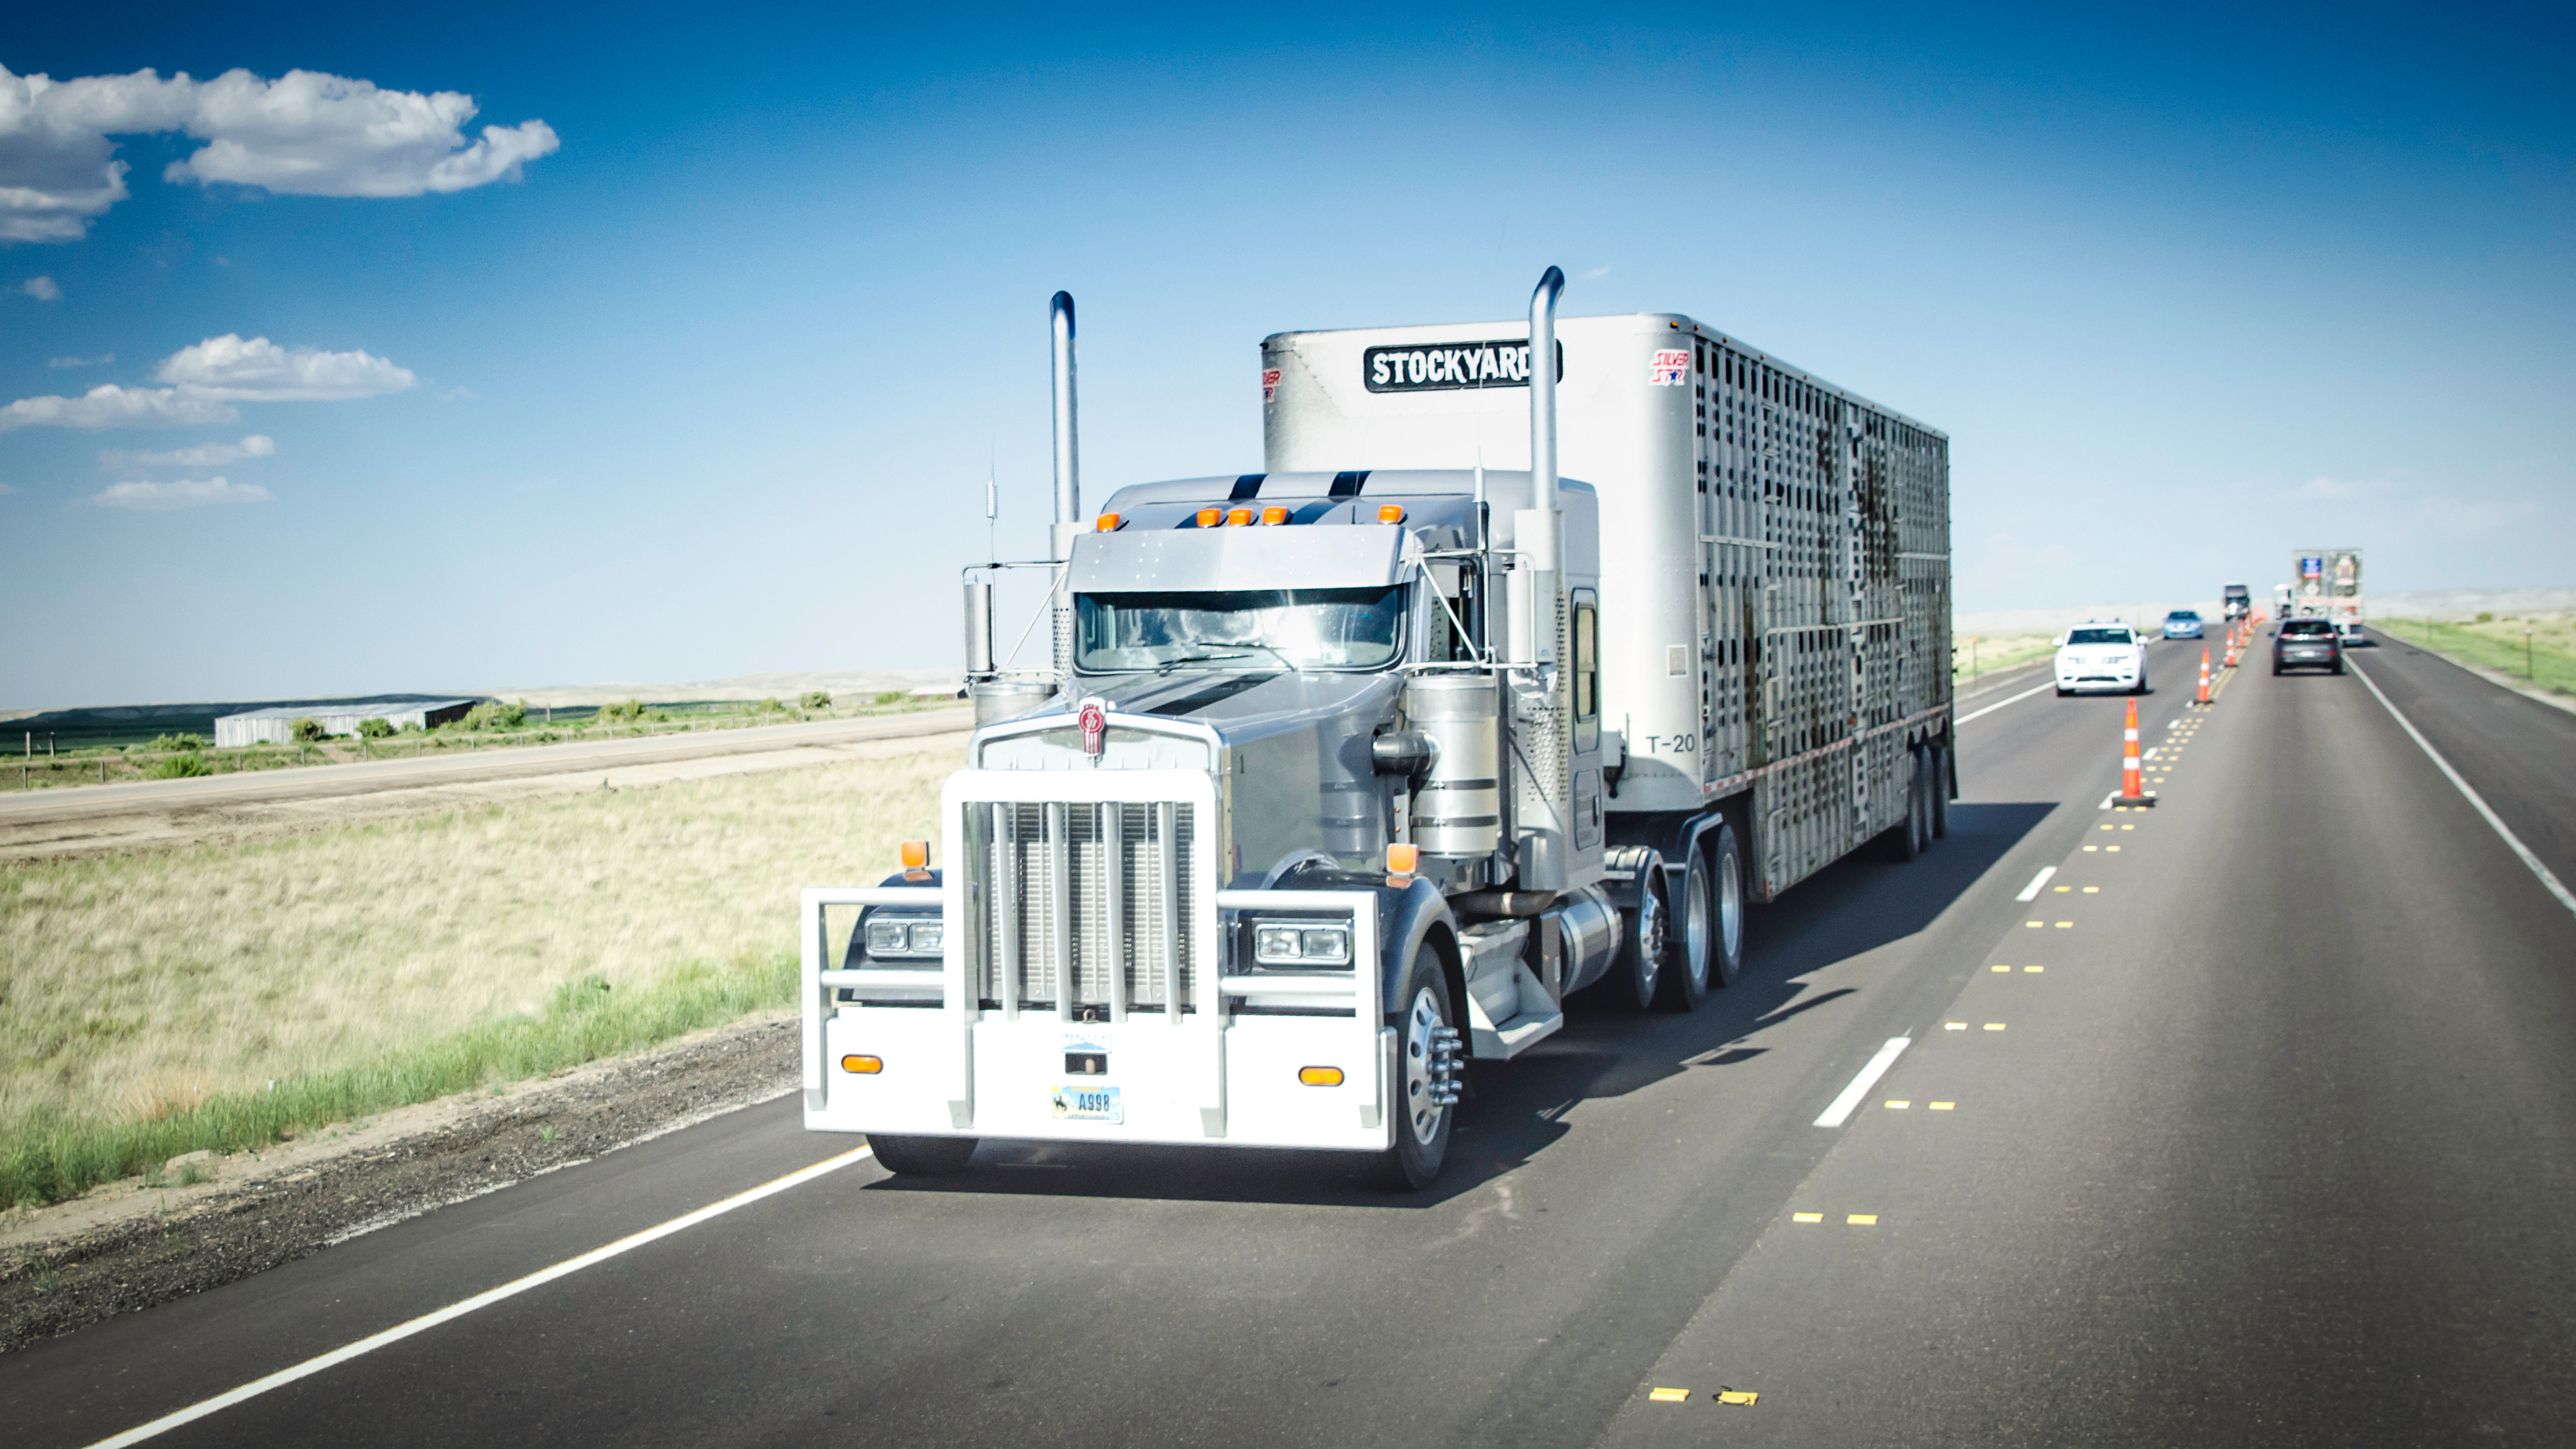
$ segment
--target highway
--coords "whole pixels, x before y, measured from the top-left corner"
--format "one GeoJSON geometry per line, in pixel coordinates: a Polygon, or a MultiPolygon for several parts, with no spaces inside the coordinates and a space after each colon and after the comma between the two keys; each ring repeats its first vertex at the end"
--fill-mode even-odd
{"type": "Polygon", "coordinates": [[[2343,677],[2236,674],[2211,711],[2189,708],[2194,644],[2157,645],[2142,717],[2157,808],[2111,811],[2123,699],[2055,699],[2033,674],[1965,700],[1952,833],[1914,864],[1851,859],[1753,913],[1749,976],[1684,1018],[1585,1012],[1523,1061],[1478,1067],[1446,1177],[1413,1198],[1358,1186],[1331,1155],[987,1145],[968,1175],[932,1185],[896,1181],[861,1157],[439,1323],[419,1319],[856,1148],[801,1132],[796,1101],[778,1100],[358,1238],[255,1278],[0,1357],[0,1420],[24,1449],[93,1444],[407,1324],[413,1330],[167,1428],[159,1445],[742,1444],[1699,1445],[2565,1443],[2576,1398],[2576,920],[2372,692],[2374,682],[2550,871],[2576,881],[2576,720],[2392,642],[2343,677]],[[1839,1126],[1818,1119],[1896,1040],[1905,1043],[1839,1126]]]}
{"type": "MultiPolygon", "coordinates": [[[[594,770],[952,732],[971,728],[972,710],[959,706],[908,713],[693,732],[679,732],[456,752],[452,746],[443,753],[189,778],[56,787],[0,795],[0,826],[349,796],[433,786],[554,776],[594,770]]],[[[381,747],[398,752],[402,740],[381,747]]]]}

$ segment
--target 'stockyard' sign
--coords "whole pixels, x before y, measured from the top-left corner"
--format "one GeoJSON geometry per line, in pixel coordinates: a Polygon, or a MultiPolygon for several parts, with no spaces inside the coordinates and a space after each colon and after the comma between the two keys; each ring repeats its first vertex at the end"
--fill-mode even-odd
{"type": "MultiPolygon", "coordinates": [[[[1399,392],[1529,386],[1530,348],[1526,340],[1502,339],[1434,345],[1370,347],[1363,352],[1363,381],[1370,392],[1399,392]]],[[[1557,344],[1557,372],[1560,382],[1564,378],[1563,344],[1557,344]]]]}

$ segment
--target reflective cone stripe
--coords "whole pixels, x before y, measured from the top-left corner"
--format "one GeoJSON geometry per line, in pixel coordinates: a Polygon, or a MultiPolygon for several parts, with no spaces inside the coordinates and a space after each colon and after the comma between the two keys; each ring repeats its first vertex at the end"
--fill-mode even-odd
{"type": "Polygon", "coordinates": [[[2122,786],[2120,800],[2134,804],[2144,799],[2139,743],[2137,705],[2134,699],[2127,704],[2122,767],[2122,786]]]}

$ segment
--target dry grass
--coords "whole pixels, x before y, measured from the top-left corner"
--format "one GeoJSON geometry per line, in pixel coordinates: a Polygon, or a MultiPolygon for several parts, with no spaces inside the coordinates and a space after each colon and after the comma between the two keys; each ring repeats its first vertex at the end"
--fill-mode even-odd
{"type": "MultiPolygon", "coordinates": [[[[291,840],[0,870],[0,1159],[32,1138],[185,1118],[221,1098],[237,1101],[306,1079],[348,1075],[437,1043],[490,1039],[493,1025],[562,1023],[593,1012],[591,998],[689,997],[686,1012],[647,1012],[617,1027],[618,1041],[737,1002],[749,981],[770,992],[794,950],[796,889],[809,884],[874,883],[893,866],[898,840],[932,832],[940,783],[957,762],[941,752],[506,806],[436,818],[338,829],[291,840]]],[[[555,1031],[570,1051],[600,1034],[555,1031]]],[[[525,1063],[524,1042],[501,1055],[525,1063]]]]}
{"type": "Polygon", "coordinates": [[[2368,628],[2558,694],[2576,694],[2576,613],[2555,612],[2465,620],[2432,621],[2413,619],[2370,620],[2368,628]]]}
{"type": "Polygon", "coordinates": [[[2052,655],[2055,648],[2054,637],[2046,633],[2003,636],[1956,636],[1953,641],[1954,683],[1960,685],[2052,655]]]}

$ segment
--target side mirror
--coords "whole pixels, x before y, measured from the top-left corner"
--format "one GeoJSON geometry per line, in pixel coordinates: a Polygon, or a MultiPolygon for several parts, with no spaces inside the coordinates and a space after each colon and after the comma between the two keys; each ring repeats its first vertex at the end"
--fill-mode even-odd
{"type": "Polygon", "coordinates": [[[2067,636],[2062,634],[2053,637],[2052,642],[2052,647],[2057,647],[2061,648],[2065,646],[2067,642],[2067,636]]]}

